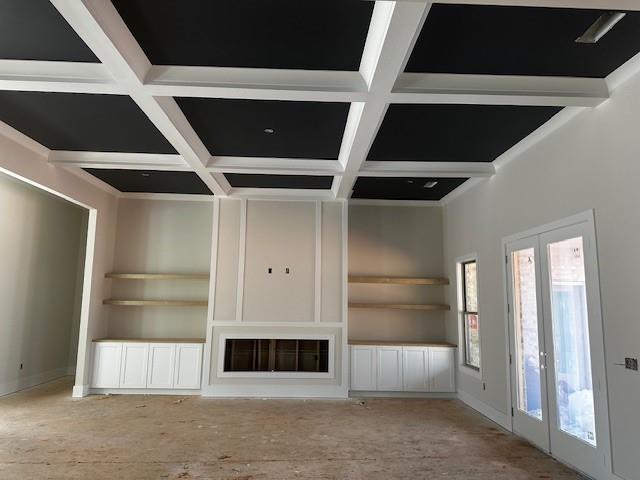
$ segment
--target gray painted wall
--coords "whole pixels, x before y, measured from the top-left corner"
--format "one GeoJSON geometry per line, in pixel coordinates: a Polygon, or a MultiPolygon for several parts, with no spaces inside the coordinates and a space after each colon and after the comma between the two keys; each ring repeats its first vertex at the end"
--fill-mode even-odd
{"type": "Polygon", "coordinates": [[[0,287],[0,395],[66,374],[74,369],[76,359],[84,253],[88,213],[81,208],[5,175],[0,173],[0,287]]]}
{"type": "MultiPolygon", "coordinates": [[[[349,275],[369,275],[423,277],[438,277],[443,276],[442,207],[414,207],[349,205],[349,275]]],[[[370,340],[441,341],[445,339],[445,314],[441,312],[429,312],[394,310],[349,309],[349,339],[370,340]]],[[[445,303],[445,294],[450,287],[358,284],[349,284],[349,298],[351,302],[408,303],[445,303]]]]}
{"type": "MultiPolygon", "coordinates": [[[[485,181],[447,205],[445,211],[446,268],[453,279],[455,258],[473,252],[479,255],[479,302],[481,329],[483,376],[488,388],[483,392],[481,380],[460,372],[459,389],[503,413],[507,413],[506,349],[504,308],[505,296],[503,292],[501,238],[590,209],[595,209],[608,382],[612,437],[614,471],[626,480],[638,479],[640,458],[637,454],[640,441],[640,415],[636,414],[640,397],[640,374],[615,365],[624,361],[624,356],[640,355],[640,323],[638,319],[638,273],[640,269],[640,257],[638,253],[640,190],[637,185],[640,174],[640,141],[637,133],[640,120],[640,78],[636,77],[616,90],[611,99],[595,109],[587,109],[500,169],[495,177],[485,181]]],[[[451,312],[448,335],[453,342],[457,339],[455,312],[451,312]]],[[[455,290],[449,289],[449,300],[454,306],[455,290]]]]}

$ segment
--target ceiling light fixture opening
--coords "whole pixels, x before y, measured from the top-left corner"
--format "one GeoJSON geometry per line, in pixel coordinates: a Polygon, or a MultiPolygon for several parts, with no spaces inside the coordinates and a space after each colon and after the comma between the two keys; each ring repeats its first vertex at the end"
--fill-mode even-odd
{"type": "Polygon", "coordinates": [[[580,37],[575,40],[576,43],[591,44],[595,44],[617,24],[627,14],[620,12],[615,12],[612,11],[603,13],[580,37]]]}
{"type": "Polygon", "coordinates": [[[147,173],[145,172],[140,174],[142,175],[140,176],[145,177],[150,177],[150,173],[147,173]]]}
{"type": "Polygon", "coordinates": [[[437,181],[429,181],[424,184],[424,188],[431,188],[435,187],[438,183],[437,181]]]}
{"type": "Polygon", "coordinates": [[[274,134],[275,132],[276,131],[272,128],[266,128],[262,131],[264,131],[264,133],[269,134],[274,134]]]}

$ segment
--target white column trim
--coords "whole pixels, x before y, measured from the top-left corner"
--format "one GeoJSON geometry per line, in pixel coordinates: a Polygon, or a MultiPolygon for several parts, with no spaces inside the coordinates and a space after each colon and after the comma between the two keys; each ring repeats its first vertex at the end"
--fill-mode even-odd
{"type": "Polygon", "coordinates": [[[206,338],[203,353],[203,364],[201,381],[202,389],[209,385],[210,376],[213,335],[213,325],[215,317],[215,298],[217,282],[217,272],[219,236],[220,199],[216,198],[213,202],[212,223],[211,240],[212,238],[211,248],[211,252],[209,282],[209,290],[206,329],[206,338]]]}
{"type": "Polygon", "coordinates": [[[236,304],[236,322],[243,322],[244,282],[245,278],[246,252],[247,215],[248,200],[243,198],[240,202],[240,229],[238,261],[238,274],[237,281],[236,304]]]}
{"type": "Polygon", "coordinates": [[[318,200],[315,203],[315,256],[314,285],[315,289],[314,296],[314,321],[318,324],[321,320],[322,290],[322,202],[318,200]]]}

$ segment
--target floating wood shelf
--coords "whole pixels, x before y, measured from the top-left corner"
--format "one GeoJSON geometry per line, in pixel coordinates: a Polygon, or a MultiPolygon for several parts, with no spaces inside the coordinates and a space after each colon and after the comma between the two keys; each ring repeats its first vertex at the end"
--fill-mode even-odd
{"type": "Polygon", "coordinates": [[[113,272],[105,274],[105,278],[127,280],[209,280],[209,274],[204,274],[190,273],[186,274],[172,273],[120,273],[113,272]]]}
{"type": "Polygon", "coordinates": [[[402,277],[371,276],[360,276],[350,275],[348,279],[350,283],[384,284],[415,285],[449,285],[449,280],[445,278],[424,278],[402,277]]]}
{"type": "Polygon", "coordinates": [[[105,299],[102,303],[106,305],[123,306],[152,306],[195,307],[205,307],[209,304],[207,300],[129,300],[105,299]]]}
{"type": "Polygon", "coordinates": [[[412,310],[435,311],[443,311],[450,310],[450,306],[441,304],[398,304],[376,303],[349,303],[349,308],[359,308],[382,309],[391,309],[412,310]]]}

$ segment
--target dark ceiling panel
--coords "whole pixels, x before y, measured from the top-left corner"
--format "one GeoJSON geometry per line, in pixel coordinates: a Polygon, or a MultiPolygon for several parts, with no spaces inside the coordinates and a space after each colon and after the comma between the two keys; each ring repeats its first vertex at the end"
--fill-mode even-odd
{"type": "Polygon", "coordinates": [[[367,199],[412,200],[439,200],[468,180],[467,178],[413,178],[407,177],[403,178],[397,177],[359,177],[354,185],[352,198],[367,199]],[[424,187],[427,182],[437,182],[435,186],[428,188],[424,187]]]}
{"type": "Polygon", "coordinates": [[[548,8],[433,4],[406,68],[407,72],[514,75],[566,76],[583,77],[605,77],[640,51],[640,13],[628,13],[614,28],[595,44],[577,44],[574,40],[584,33],[603,12],[595,10],[548,8]]]}
{"type": "Polygon", "coordinates": [[[113,0],[115,6],[153,64],[160,65],[189,65],[322,70],[358,70],[372,12],[375,2],[364,1],[282,0],[183,0],[179,2],[174,0],[113,0]]]}
{"type": "Polygon", "coordinates": [[[0,59],[88,62],[98,62],[97,58],[54,7],[49,0],[1,0],[0,5],[0,59]]]}
{"type": "Polygon", "coordinates": [[[562,108],[556,107],[461,105],[420,105],[394,104],[389,107],[380,129],[368,155],[368,160],[391,161],[447,161],[470,162],[491,162],[515,144],[546,122],[562,108]]]}
{"type": "Polygon", "coordinates": [[[189,121],[209,150],[212,155],[223,156],[278,157],[296,158],[337,159],[349,108],[349,103],[310,102],[189,98],[176,99],[189,121]],[[273,134],[265,133],[265,129],[273,129],[273,134]]]}
{"type": "Polygon", "coordinates": [[[122,192],[153,193],[190,194],[200,194],[213,195],[201,179],[194,172],[174,171],[153,171],[133,170],[111,169],[84,169],[89,173],[122,192]]]}
{"type": "Polygon", "coordinates": [[[330,189],[332,185],[333,177],[329,176],[284,175],[241,174],[227,173],[225,175],[232,187],[261,188],[277,188],[300,189],[330,189]]]}
{"type": "Polygon", "coordinates": [[[2,91],[0,95],[0,119],[45,146],[53,150],[94,151],[109,151],[143,153],[176,153],[173,148],[132,100],[129,96],[85,94],[2,91]]]}

